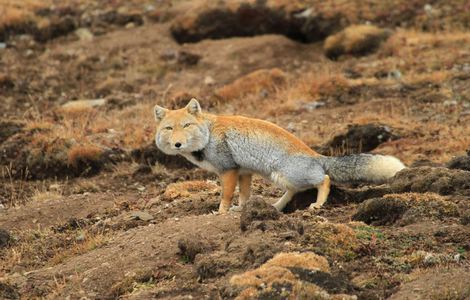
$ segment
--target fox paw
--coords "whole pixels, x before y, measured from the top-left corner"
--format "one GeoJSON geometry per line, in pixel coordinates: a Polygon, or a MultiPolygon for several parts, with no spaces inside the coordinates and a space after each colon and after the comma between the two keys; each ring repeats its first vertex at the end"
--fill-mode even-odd
{"type": "Polygon", "coordinates": [[[281,207],[278,205],[273,204],[273,207],[276,208],[277,211],[282,212],[283,208],[284,207],[281,207]]]}
{"type": "Polygon", "coordinates": [[[231,212],[241,212],[243,208],[242,206],[233,206],[228,210],[231,212]]]}
{"type": "Polygon", "coordinates": [[[227,207],[220,207],[218,211],[219,216],[221,214],[227,214],[229,210],[229,208],[227,207]]]}
{"type": "Polygon", "coordinates": [[[319,209],[323,206],[315,203],[312,203],[309,207],[310,211],[311,210],[319,209]]]}

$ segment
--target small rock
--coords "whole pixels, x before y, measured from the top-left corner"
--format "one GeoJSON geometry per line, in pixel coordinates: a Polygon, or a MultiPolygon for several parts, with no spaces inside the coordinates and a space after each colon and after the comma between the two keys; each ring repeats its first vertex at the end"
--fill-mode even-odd
{"type": "Polygon", "coordinates": [[[265,89],[261,89],[259,94],[261,98],[267,98],[269,95],[269,91],[265,89]]]}
{"type": "Polygon", "coordinates": [[[144,221],[150,221],[154,219],[154,218],[150,213],[142,211],[136,211],[131,213],[131,217],[132,219],[136,219],[144,221]]]}
{"type": "Polygon", "coordinates": [[[387,74],[387,78],[389,79],[393,79],[398,80],[402,78],[402,73],[398,70],[394,70],[392,71],[387,74]]]}
{"type": "Polygon", "coordinates": [[[209,86],[213,85],[215,84],[215,80],[210,76],[206,76],[204,80],[204,83],[209,86]]]}
{"type": "Polygon", "coordinates": [[[311,8],[307,8],[309,9],[306,9],[301,12],[294,14],[295,19],[296,18],[300,18],[300,19],[304,18],[308,18],[312,15],[313,11],[313,9],[311,8]]]}
{"type": "Polygon", "coordinates": [[[155,10],[156,8],[154,5],[150,4],[149,4],[145,6],[145,12],[151,12],[155,10]]]}
{"type": "Polygon", "coordinates": [[[138,186],[140,187],[137,187],[137,190],[141,192],[145,191],[146,189],[146,188],[142,186],[138,186]]]}
{"type": "Polygon", "coordinates": [[[455,100],[447,100],[443,102],[443,104],[445,107],[454,106],[458,104],[459,103],[455,100]]]}
{"type": "Polygon", "coordinates": [[[315,110],[326,105],[327,104],[323,101],[312,101],[314,102],[305,103],[303,107],[309,111],[315,110]]]}
{"type": "Polygon", "coordinates": [[[85,28],[80,28],[76,30],[75,33],[79,38],[80,40],[85,41],[91,41],[94,39],[94,35],[93,34],[89,29],[85,28]]]}
{"type": "Polygon", "coordinates": [[[80,242],[85,240],[85,235],[83,232],[79,234],[75,239],[76,241],[80,242]]]}
{"type": "Polygon", "coordinates": [[[7,43],[1,42],[0,43],[0,49],[5,49],[7,45],[5,44],[7,43]]]}
{"type": "Polygon", "coordinates": [[[428,16],[432,16],[433,14],[433,9],[432,5],[428,3],[429,4],[425,4],[423,8],[423,9],[426,13],[428,16]]]}
{"type": "Polygon", "coordinates": [[[134,22],[130,22],[126,24],[125,27],[127,29],[134,28],[135,27],[135,23],[134,22]]]}

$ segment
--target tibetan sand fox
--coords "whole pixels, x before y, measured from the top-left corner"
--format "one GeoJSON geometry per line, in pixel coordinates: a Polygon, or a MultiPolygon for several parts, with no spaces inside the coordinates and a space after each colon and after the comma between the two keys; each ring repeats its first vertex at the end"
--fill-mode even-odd
{"type": "Polygon", "coordinates": [[[221,116],[203,113],[197,100],[193,98],[184,109],[169,110],[156,105],[154,111],[157,123],[156,144],[159,149],[169,155],[181,155],[197,166],[218,174],[222,185],[222,199],[218,211],[223,214],[229,210],[236,185],[239,184],[239,206],[234,206],[232,210],[240,210],[249,198],[252,174],[256,173],[272,181],[286,192],[273,206],[281,212],[296,193],[316,186],[318,193],[316,201],[310,205],[310,209],[320,208],[326,202],[330,187],[330,179],[341,182],[358,180],[380,182],[392,177],[405,166],[400,160],[391,156],[364,154],[336,157],[328,157],[318,154],[291,133],[267,121],[239,116],[221,116]]]}

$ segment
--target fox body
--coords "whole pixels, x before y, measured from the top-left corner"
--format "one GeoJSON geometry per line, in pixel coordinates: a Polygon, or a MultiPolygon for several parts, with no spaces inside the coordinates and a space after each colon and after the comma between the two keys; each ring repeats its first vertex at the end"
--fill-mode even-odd
{"type": "Polygon", "coordinates": [[[156,145],[163,152],[170,155],[181,155],[199,167],[218,174],[222,185],[222,200],[218,211],[223,213],[228,211],[235,188],[238,181],[240,193],[239,206],[232,209],[239,210],[249,198],[252,174],[258,174],[270,180],[287,192],[274,205],[280,212],[292,198],[295,193],[314,187],[318,188],[317,201],[310,208],[320,208],[326,200],[330,189],[330,176],[333,180],[344,181],[357,180],[382,181],[391,177],[405,166],[397,159],[389,156],[361,154],[343,157],[326,157],[317,153],[292,134],[276,125],[266,121],[238,116],[220,116],[203,113],[197,99],[192,99],[186,107],[178,110],[169,110],[156,105],[154,111],[157,122],[156,145]]]}

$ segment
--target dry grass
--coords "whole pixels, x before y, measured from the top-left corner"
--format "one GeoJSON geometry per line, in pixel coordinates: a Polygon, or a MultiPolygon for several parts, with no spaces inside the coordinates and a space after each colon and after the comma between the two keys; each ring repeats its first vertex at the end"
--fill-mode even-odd
{"type": "Polygon", "coordinates": [[[287,75],[279,69],[275,68],[275,69],[266,70],[264,69],[255,71],[234,81],[233,83],[226,85],[216,91],[215,94],[222,99],[226,101],[242,97],[251,94],[259,95],[262,91],[269,92],[273,92],[287,83],[287,75]]]}
{"type": "Polygon", "coordinates": [[[32,198],[32,201],[38,201],[42,202],[45,201],[58,200],[62,198],[63,198],[63,194],[59,191],[42,191],[36,190],[33,194],[31,198],[32,198]]]}
{"type": "Polygon", "coordinates": [[[305,268],[311,270],[317,269],[326,272],[330,272],[328,261],[324,257],[317,255],[313,253],[306,252],[304,253],[293,252],[289,253],[280,253],[275,256],[267,262],[266,261],[265,266],[275,266],[287,268],[294,268],[296,267],[301,268],[305,268]]]}
{"type": "Polygon", "coordinates": [[[80,161],[98,161],[103,153],[103,149],[94,145],[75,145],[71,147],[67,154],[67,164],[71,166],[76,167],[80,161]]]}
{"type": "Polygon", "coordinates": [[[243,289],[236,299],[251,299],[259,297],[260,293],[271,291],[278,284],[292,286],[292,291],[286,292],[285,296],[289,298],[296,299],[356,299],[348,295],[329,295],[326,291],[314,284],[302,281],[289,270],[289,268],[299,268],[311,270],[319,270],[325,272],[329,272],[329,265],[326,258],[315,254],[311,252],[297,253],[299,252],[292,252],[290,253],[280,253],[257,269],[251,270],[241,274],[232,276],[230,280],[231,285],[243,289]]]}
{"type": "Polygon", "coordinates": [[[45,0],[24,0],[20,1],[8,0],[0,0],[0,16],[2,16],[0,19],[0,29],[7,26],[13,26],[26,23],[33,20],[35,16],[34,13],[35,10],[46,7],[51,4],[51,1],[45,0]]]}
{"type": "Polygon", "coordinates": [[[62,232],[54,232],[50,230],[26,230],[14,234],[15,240],[11,246],[1,251],[0,269],[2,272],[11,270],[14,266],[18,270],[26,271],[48,265],[54,265],[64,261],[65,259],[88,252],[103,245],[109,240],[109,236],[99,233],[94,234],[86,231],[62,232]],[[84,239],[79,241],[75,238],[80,234],[84,234],[84,239]]]}
{"type": "Polygon", "coordinates": [[[324,46],[324,50],[327,57],[334,59],[342,55],[348,54],[355,55],[365,55],[376,51],[378,48],[392,33],[388,30],[382,29],[372,25],[353,25],[336,34],[329,36],[325,41],[324,46]]]}
{"type": "Polygon", "coordinates": [[[58,264],[64,261],[68,258],[77,256],[98,248],[106,244],[110,240],[110,236],[101,233],[95,234],[88,232],[84,231],[84,232],[79,233],[85,236],[83,241],[76,241],[69,247],[58,252],[51,258],[50,263],[54,265],[58,264]]]}
{"type": "Polygon", "coordinates": [[[271,285],[275,282],[295,282],[296,278],[287,268],[292,267],[292,268],[296,267],[314,270],[320,270],[325,272],[329,272],[329,265],[326,259],[313,253],[308,252],[302,253],[295,252],[291,253],[280,253],[257,269],[246,272],[243,274],[234,276],[230,279],[230,283],[235,286],[252,287],[257,287],[264,283],[265,284],[271,285]]]}
{"type": "Polygon", "coordinates": [[[356,254],[355,253],[361,246],[357,238],[356,233],[351,227],[346,225],[327,222],[315,224],[314,226],[306,235],[305,244],[312,246],[315,252],[324,254],[329,256],[348,260],[354,258],[356,254]]]}

